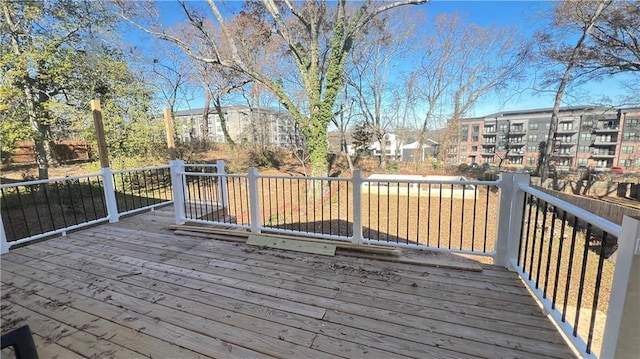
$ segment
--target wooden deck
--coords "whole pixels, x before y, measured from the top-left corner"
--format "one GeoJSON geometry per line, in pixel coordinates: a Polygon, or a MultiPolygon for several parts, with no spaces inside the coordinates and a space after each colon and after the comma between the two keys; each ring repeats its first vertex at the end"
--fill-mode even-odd
{"type": "Polygon", "coordinates": [[[119,223],[102,225],[14,250],[1,257],[1,306],[2,332],[26,323],[32,328],[41,358],[128,358],[141,357],[164,358],[254,358],[271,357],[294,358],[566,358],[575,356],[551,323],[542,313],[515,274],[499,268],[483,265],[483,272],[455,270],[379,261],[345,256],[328,257],[252,247],[243,244],[175,235],[164,227],[173,220],[170,207],[124,219],[119,223]]]}

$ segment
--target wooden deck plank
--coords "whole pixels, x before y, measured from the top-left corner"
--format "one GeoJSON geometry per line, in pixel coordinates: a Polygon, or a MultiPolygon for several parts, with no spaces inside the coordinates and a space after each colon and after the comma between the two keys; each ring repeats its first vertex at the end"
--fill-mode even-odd
{"type": "MultiPolygon", "coordinates": [[[[297,301],[317,302],[316,298],[309,298],[312,291],[307,290],[308,286],[292,282],[290,286],[285,286],[281,277],[276,279],[276,288],[291,288],[291,290],[276,290],[270,286],[264,284],[273,281],[266,277],[240,276],[230,273],[223,276],[211,274],[209,270],[189,261],[189,268],[179,267],[165,263],[175,263],[175,259],[167,259],[163,263],[150,261],[141,258],[148,258],[152,255],[140,252],[140,258],[115,255],[111,259],[130,265],[141,266],[163,272],[167,272],[186,277],[224,285],[234,285],[239,288],[264,294],[277,296],[287,299],[297,301]],[[243,282],[237,282],[233,279],[241,280],[243,282]]],[[[432,309],[443,309],[474,313],[485,318],[492,318],[503,313],[499,308],[503,304],[493,305],[497,308],[476,308],[472,305],[464,303],[448,303],[427,298],[410,293],[413,287],[407,286],[407,290],[403,293],[368,287],[358,288],[355,292],[411,304],[419,303],[432,309]]],[[[524,320],[531,320],[528,314],[515,313],[507,318],[519,324],[524,320]]],[[[313,297],[318,295],[328,298],[332,298],[338,293],[334,290],[314,290],[313,297]]],[[[99,256],[108,256],[103,250],[90,251],[87,247],[77,248],[88,254],[93,254],[99,256]]],[[[161,262],[164,258],[153,258],[161,262]]],[[[539,319],[546,324],[546,319],[539,319]]]]}
{"type": "MultiPolygon", "coordinates": [[[[370,301],[364,301],[361,305],[372,305],[369,303],[375,303],[373,306],[387,303],[393,306],[392,310],[404,310],[401,308],[409,308],[408,311],[409,315],[413,311],[417,311],[418,315],[425,315],[433,319],[435,315],[440,315],[435,318],[447,321],[455,321],[457,317],[460,317],[460,314],[446,310],[441,310],[437,311],[433,309],[418,307],[417,305],[403,304],[399,304],[393,301],[384,301],[378,298],[371,297],[370,301]]],[[[534,328],[530,330],[524,329],[520,330],[520,323],[516,323],[509,326],[504,326],[503,324],[495,323],[496,328],[494,329],[507,334],[514,332],[517,334],[524,330],[524,335],[530,335],[536,333],[535,322],[533,322],[534,328]]],[[[472,322],[470,323],[479,322],[478,327],[482,328],[488,324],[490,328],[495,324],[491,321],[487,322],[486,318],[478,318],[474,320],[473,315],[465,315],[457,321],[462,324],[472,322]]],[[[344,308],[345,303],[334,304],[337,309],[344,308]]],[[[542,321],[542,324],[551,325],[546,321],[542,321]]]]}
{"type": "MultiPolygon", "coordinates": [[[[371,286],[384,290],[393,290],[402,295],[409,294],[406,300],[410,303],[416,303],[413,297],[417,295],[422,298],[444,299],[450,301],[458,301],[467,305],[486,307],[500,310],[508,303],[502,300],[486,300],[475,297],[473,290],[454,295],[442,291],[439,285],[434,285],[423,277],[421,281],[417,280],[404,284],[396,284],[389,280],[383,281],[367,280],[366,286],[371,286]]],[[[295,280],[299,282],[301,271],[296,269],[291,270],[291,273],[281,264],[272,271],[264,269],[264,265],[260,265],[259,270],[252,270],[244,264],[234,265],[226,262],[206,260],[200,257],[183,255],[179,255],[178,259],[185,260],[192,267],[205,272],[209,271],[208,267],[216,267],[215,271],[223,270],[227,275],[238,279],[250,281],[265,280],[263,275],[272,275],[280,280],[295,280]],[[238,274],[238,271],[245,271],[251,274],[245,276],[238,274]],[[225,272],[233,268],[235,272],[225,272]],[[198,263],[207,263],[204,267],[198,263]]],[[[326,278],[317,278],[318,270],[311,270],[303,274],[314,277],[303,277],[304,283],[335,288],[356,293],[361,293],[369,288],[363,288],[361,276],[354,277],[344,276],[337,278],[328,271],[326,278]],[[341,284],[335,284],[336,279],[340,279],[341,284]]],[[[542,312],[531,306],[530,298],[526,297],[529,304],[509,303],[512,311],[534,315],[542,312]]],[[[314,293],[307,290],[301,289],[304,293],[323,295],[323,293],[314,293]]],[[[300,289],[300,285],[296,283],[288,287],[300,289]]],[[[166,263],[175,263],[177,259],[166,260],[166,263]]],[[[146,248],[146,252],[153,252],[154,248],[146,248]]],[[[332,298],[334,293],[330,292],[327,296],[332,298]]],[[[132,245],[124,245],[130,248],[132,245]]],[[[144,249],[135,248],[140,251],[144,249]]]]}
{"type": "MultiPolygon", "coordinates": [[[[145,357],[202,357],[197,353],[187,350],[163,340],[158,339],[132,329],[117,324],[99,317],[74,308],[74,304],[77,299],[67,296],[65,302],[60,302],[57,298],[64,297],[66,293],[40,283],[39,285],[46,288],[31,289],[28,294],[22,290],[16,292],[13,299],[22,306],[41,314],[45,313],[53,319],[77,329],[82,330],[98,338],[105,339],[122,347],[130,349],[145,357]]],[[[13,282],[12,287],[20,283],[26,285],[20,276],[13,276],[9,279],[13,282]]]]}
{"type": "MultiPolygon", "coordinates": [[[[62,298],[82,310],[98,314],[109,320],[114,321],[135,331],[144,333],[189,349],[196,353],[201,353],[205,356],[219,358],[256,357],[272,357],[233,344],[212,336],[171,324],[156,316],[140,315],[121,304],[110,305],[98,300],[91,300],[91,298],[85,298],[67,290],[51,286],[41,282],[36,284],[37,293],[41,293],[52,298],[62,298]]],[[[165,353],[157,357],[165,357],[171,353],[165,353]]],[[[183,357],[181,354],[174,357],[183,357]]],[[[199,356],[194,353],[194,357],[199,356]]]]}
{"type": "MultiPolygon", "coordinates": [[[[478,290],[461,288],[450,285],[444,285],[433,283],[429,280],[425,281],[424,272],[421,280],[409,281],[398,275],[378,281],[368,279],[385,271],[380,270],[366,273],[367,279],[367,286],[372,286],[384,289],[392,289],[436,299],[458,302],[476,306],[488,306],[499,310],[507,305],[511,311],[541,316],[541,312],[534,304],[533,299],[528,296],[520,296],[515,298],[524,302],[523,304],[511,302],[508,294],[503,294],[494,300],[485,300],[480,296],[476,295],[478,290]],[[411,286],[417,282],[422,284],[419,286],[411,286]]],[[[238,256],[238,261],[245,264],[236,264],[229,262],[230,258],[225,250],[222,254],[216,251],[220,258],[225,258],[224,265],[225,269],[231,268],[246,271],[255,275],[269,273],[264,269],[268,264],[272,264],[269,268],[277,271],[278,278],[285,279],[290,275],[300,279],[300,274],[314,276],[307,282],[316,285],[325,285],[336,288],[335,282],[339,281],[338,288],[356,293],[361,291],[360,285],[362,280],[361,276],[353,277],[338,275],[329,271],[320,271],[317,266],[302,270],[296,267],[290,271],[280,263],[248,262],[246,258],[242,259],[238,256]],[[253,270],[247,264],[254,264],[258,270],[253,270]]],[[[186,260],[190,263],[208,263],[209,265],[221,267],[223,264],[195,256],[178,255],[178,258],[186,260]]],[[[337,264],[333,267],[337,272],[344,270],[347,266],[337,264]]],[[[349,271],[364,271],[360,268],[349,267],[349,271]]],[[[146,247],[147,252],[155,249],[146,247]]],[[[129,248],[135,248],[128,244],[124,244],[129,248]]],[[[281,258],[277,257],[271,260],[281,260],[281,258]]],[[[261,255],[265,259],[270,256],[261,255]]],[[[146,250],[141,247],[136,250],[146,250]]],[[[302,277],[305,282],[307,277],[302,277]]]]}
{"type": "MultiPolygon", "coordinates": [[[[431,302],[421,296],[417,296],[413,292],[416,288],[407,285],[404,292],[385,291],[384,289],[379,290],[375,288],[370,288],[363,285],[351,290],[352,293],[361,294],[368,294],[372,297],[381,298],[385,298],[389,300],[396,301],[405,302],[411,305],[422,304],[433,309],[441,309],[450,312],[452,308],[459,308],[463,313],[472,312],[472,315],[477,315],[478,313],[471,309],[475,305],[463,304],[461,308],[456,303],[442,302],[434,302],[434,305],[429,305],[431,302]],[[448,307],[443,308],[444,304],[448,307]]],[[[526,314],[516,313],[509,318],[512,322],[520,324],[524,319],[535,326],[536,323],[542,323],[542,325],[549,325],[548,321],[544,318],[536,319],[526,314]]],[[[488,318],[493,318],[496,314],[501,315],[495,310],[485,313],[481,317],[488,318]]],[[[506,303],[499,302],[491,306],[498,308],[506,303]]],[[[194,267],[193,261],[188,261],[190,266],[194,267]]],[[[95,253],[100,252],[101,256],[106,254],[102,251],[96,251],[95,253]]],[[[243,278],[246,280],[257,280],[254,278],[243,278]]],[[[345,286],[342,282],[338,287],[345,286]]],[[[359,277],[355,280],[362,281],[359,277]]],[[[471,301],[472,296],[469,296],[469,300],[471,301]]],[[[334,296],[331,294],[326,297],[334,296]]],[[[453,315],[455,316],[455,310],[453,315]]],[[[345,281],[346,279],[341,280],[345,281]]]]}
{"type": "Polygon", "coordinates": [[[87,343],[93,338],[104,340],[96,348],[106,356],[127,357],[126,351],[141,355],[158,354],[144,349],[162,340],[169,353],[185,352],[181,357],[332,357],[495,358],[566,358],[573,354],[527,293],[517,275],[492,266],[481,265],[483,272],[428,267],[345,256],[328,257],[252,247],[235,243],[174,235],[163,227],[174,220],[170,206],[160,210],[126,218],[119,223],[97,226],[15,250],[2,257],[2,329],[23,319],[20,312],[38,320],[39,331],[52,329],[53,337],[40,336],[38,340],[50,354],[63,351],[85,356],[87,343]],[[10,299],[11,294],[26,307],[21,307],[10,299]],[[102,335],[117,332],[113,339],[102,335]],[[5,319],[5,310],[15,309],[5,319]]]}
{"type": "Polygon", "coordinates": [[[270,248],[306,253],[330,256],[334,256],[336,251],[336,246],[328,244],[299,241],[281,238],[266,237],[255,235],[249,235],[246,242],[247,245],[258,246],[258,247],[263,246],[270,248]]]}
{"type": "MultiPolygon", "coordinates": [[[[39,269],[32,268],[22,274],[38,281],[55,283],[57,287],[74,291],[97,301],[125,307],[131,309],[130,305],[123,305],[136,299],[148,302],[144,315],[155,318],[154,311],[165,311],[164,316],[171,312],[177,316],[183,314],[184,320],[194,319],[194,324],[201,318],[242,328],[280,340],[285,340],[296,344],[309,346],[315,336],[311,333],[256,317],[242,314],[223,308],[213,307],[184,298],[177,297],[170,295],[159,295],[142,288],[106,278],[98,278],[83,272],[69,273],[73,269],[65,268],[57,268],[45,262],[38,262],[39,269]],[[67,274],[74,279],[70,281],[61,275],[67,274]],[[86,287],[82,289],[75,289],[78,285],[86,287]],[[96,288],[109,288],[107,289],[96,290],[96,288]],[[173,312],[171,311],[176,310],[183,313],[173,312]],[[195,314],[196,318],[190,316],[195,314]]],[[[10,272],[14,268],[9,268],[10,272]]]]}
{"type": "MultiPolygon", "coordinates": [[[[422,280],[426,276],[432,276],[426,285],[437,283],[436,292],[463,293],[467,296],[487,297],[512,303],[522,301],[529,307],[533,301],[528,293],[515,294],[500,292],[498,287],[491,291],[481,289],[476,291],[463,285],[451,285],[451,282],[458,278],[455,274],[461,271],[434,271],[429,268],[410,277],[406,271],[399,271],[394,267],[394,271],[388,271],[389,265],[383,263],[379,266],[371,265],[354,265],[343,257],[336,258],[329,266],[320,267],[316,264],[322,264],[322,261],[313,261],[308,259],[304,261],[299,260],[291,261],[295,257],[289,254],[276,256],[263,255],[264,250],[255,255],[253,248],[241,250],[236,248],[235,253],[225,252],[223,259],[228,262],[246,263],[249,258],[254,265],[259,263],[260,268],[271,265],[281,265],[283,262],[298,267],[307,268],[314,272],[324,272],[324,278],[334,281],[337,272],[364,271],[370,274],[369,278],[375,277],[374,273],[385,273],[394,275],[394,279],[399,282],[410,285],[414,282],[413,278],[422,280]],[[232,259],[229,254],[236,257],[232,259]],[[264,263],[269,261],[273,263],[264,263]]],[[[133,238],[130,242],[135,242],[146,247],[158,248],[185,252],[187,248],[176,245],[153,243],[149,241],[142,243],[133,238]]],[[[221,258],[217,251],[202,251],[194,255],[208,258],[221,258]]],[[[521,289],[521,281],[514,279],[503,280],[498,284],[503,284],[521,289]]],[[[113,235],[96,234],[99,238],[109,237],[113,238],[113,235]]],[[[471,277],[466,279],[471,282],[478,279],[471,277]]],[[[207,262],[203,258],[200,262],[207,262]]],[[[514,311],[522,309],[516,307],[514,311]]],[[[298,274],[298,269],[293,271],[298,274]]],[[[230,250],[233,247],[225,247],[230,250]]]]}
{"type": "MultiPolygon", "coordinates": [[[[460,330],[461,327],[459,325],[457,329],[456,326],[453,326],[452,330],[451,334],[452,333],[455,335],[456,332],[460,330]]],[[[479,332],[482,333],[482,330],[479,330],[477,329],[471,333],[477,338],[477,335],[475,335],[479,332]]],[[[483,340],[487,338],[486,337],[489,337],[489,335],[488,335],[485,337],[481,338],[479,338],[483,340]]],[[[471,346],[471,347],[480,345],[482,344],[476,343],[475,345],[471,346]]],[[[444,313],[444,317],[445,316],[449,313],[444,313]]],[[[542,343],[537,343],[537,345],[541,344],[542,343]]],[[[468,347],[468,345],[470,343],[466,343],[468,347]]],[[[436,328],[437,330],[437,326],[436,324],[436,328]]],[[[455,339],[454,337],[454,341],[455,343],[455,339]]],[[[448,326],[450,326],[449,324],[448,326]]],[[[463,326],[462,328],[464,328],[463,326]]]]}
{"type": "MultiPolygon", "coordinates": [[[[3,311],[2,318],[7,317],[18,326],[28,324],[33,332],[38,335],[61,346],[70,351],[74,352],[83,357],[102,357],[143,358],[143,356],[126,348],[120,346],[109,341],[86,332],[61,323],[54,318],[49,317],[18,304],[9,299],[10,307],[3,311]]],[[[30,296],[22,296],[16,293],[21,301],[30,296]]],[[[47,309],[47,314],[51,311],[47,309]]]]}

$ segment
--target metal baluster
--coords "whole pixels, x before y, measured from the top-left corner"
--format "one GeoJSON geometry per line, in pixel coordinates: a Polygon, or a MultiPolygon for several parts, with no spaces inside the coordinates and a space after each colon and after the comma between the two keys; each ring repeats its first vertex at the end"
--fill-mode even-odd
{"type": "Polygon", "coordinates": [[[549,273],[550,269],[551,257],[553,247],[555,230],[556,214],[555,207],[552,214],[552,218],[549,241],[550,239],[549,248],[547,254],[547,260],[545,274],[545,282],[543,290],[543,298],[546,298],[547,294],[548,285],[549,279],[549,273]]]}
{"type": "Polygon", "coordinates": [[[570,286],[572,275],[574,253],[575,247],[576,239],[578,224],[578,218],[574,216],[574,221],[573,225],[572,238],[570,249],[568,268],[566,277],[567,279],[565,287],[564,299],[562,315],[562,321],[565,322],[570,286]]]}
{"type": "Polygon", "coordinates": [[[599,295],[601,284],[602,274],[603,270],[604,254],[604,247],[607,242],[608,233],[603,231],[603,235],[599,253],[598,256],[598,266],[594,291],[593,304],[591,310],[590,324],[589,327],[587,345],[586,349],[587,353],[591,353],[591,346],[593,342],[593,333],[595,325],[597,310],[599,302],[599,295]]]}
{"type": "Polygon", "coordinates": [[[584,246],[579,285],[576,308],[576,315],[575,317],[573,335],[576,336],[578,335],[578,327],[580,315],[580,311],[583,297],[585,280],[586,269],[588,262],[589,241],[591,237],[592,226],[589,222],[587,225],[587,230],[584,242],[584,246]]]}
{"type": "Polygon", "coordinates": [[[73,200],[73,195],[71,191],[71,187],[68,180],[65,181],[65,182],[68,194],[71,202],[71,206],[74,219],[74,224],[78,224],[78,221],[76,213],[76,209],[75,204],[73,200]]]}
{"type": "MultiPolygon", "coordinates": [[[[533,232],[531,258],[530,256],[529,271],[528,275],[529,273],[528,279],[531,280],[532,278],[533,268],[534,256],[535,252],[537,235],[538,221],[539,214],[540,208],[540,199],[536,197],[536,210],[534,222],[533,232]]],[[[536,282],[536,286],[537,288],[537,284],[536,282]]]]}
{"type": "Polygon", "coordinates": [[[555,304],[556,304],[558,284],[560,271],[562,260],[562,255],[564,243],[564,237],[566,222],[566,218],[567,212],[563,211],[562,223],[561,228],[559,248],[557,260],[554,285],[553,290],[553,295],[551,304],[552,304],[551,308],[555,310],[555,304]]]}
{"type": "Polygon", "coordinates": [[[542,262],[543,254],[543,250],[545,238],[545,232],[547,215],[548,207],[548,203],[545,200],[544,202],[542,215],[543,214],[542,232],[541,235],[539,251],[538,256],[538,261],[536,273],[536,284],[535,286],[536,290],[539,286],[540,272],[542,262]]]}

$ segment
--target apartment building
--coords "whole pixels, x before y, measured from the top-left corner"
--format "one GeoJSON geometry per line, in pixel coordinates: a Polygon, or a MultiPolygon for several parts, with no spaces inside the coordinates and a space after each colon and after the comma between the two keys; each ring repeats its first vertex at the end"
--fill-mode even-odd
{"type": "MultiPolygon", "coordinates": [[[[551,161],[557,168],[566,169],[581,167],[600,168],[622,167],[631,170],[640,170],[640,108],[613,109],[591,106],[561,107],[556,133],[552,137],[554,151],[551,161]]],[[[541,143],[549,140],[548,136],[552,108],[501,112],[482,117],[469,118],[461,120],[458,133],[448,155],[451,164],[499,164],[518,167],[535,167],[539,156],[541,143]]]]}
{"type": "MultiPolygon", "coordinates": [[[[223,106],[222,110],[229,135],[236,143],[251,143],[263,145],[293,148],[302,146],[304,142],[304,137],[296,124],[288,113],[265,109],[257,109],[244,106],[223,106]]],[[[224,134],[220,117],[215,109],[210,108],[206,122],[204,116],[204,108],[174,112],[174,125],[176,133],[176,137],[183,141],[206,138],[214,142],[225,142],[224,134]]]]}

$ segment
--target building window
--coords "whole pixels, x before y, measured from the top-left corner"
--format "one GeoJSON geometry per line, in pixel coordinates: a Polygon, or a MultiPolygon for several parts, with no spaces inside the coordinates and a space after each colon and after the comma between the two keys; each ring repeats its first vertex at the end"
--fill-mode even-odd
{"type": "Polygon", "coordinates": [[[580,136],[580,140],[583,141],[587,141],[591,139],[591,134],[587,133],[581,133],[580,136]]]}
{"type": "Polygon", "coordinates": [[[545,129],[548,130],[550,129],[550,123],[546,123],[545,125],[545,129]]]}
{"type": "Polygon", "coordinates": [[[588,159],[584,158],[579,158],[578,161],[578,165],[581,166],[586,166],[588,162],[588,159]]]}
{"type": "Polygon", "coordinates": [[[479,136],[477,135],[473,135],[472,138],[472,142],[478,142],[479,140],[479,136]]]}
{"type": "Polygon", "coordinates": [[[573,128],[573,123],[571,122],[564,122],[566,123],[562,123],[561,129],[564,131],[572,130],[573,128]]]}
{"type": "Polygon", "coordinates": [[[527,152],[537,152],[538,150],[538,146],[533,145],[529,145],[528,147],[527,145],[527,152]]]}
{"type": "Polygon", "coordinates": [[[536,157],[527,157],[527,163],[530,165],[535,165],[536,161],[536,157]]]}
{"type": "Polygon", "coordinates": [[[472,152],[477,152],[478,150],[478,146],[472,146],[472,152]]]}
{"type": "Polygon", "coordinates": [[[503,123],[499,125],[499,130],[504,133],[508,132],[508,123],[503,123]]]}
{"type": "Polygon", "coordinates": [[[534,142],[538,140],[538,135],[536,134],[532,134],[528,135],[528,141],[530,142],[534,142]]]}
{"type": "Polygon", "coordinates": [[[623,135],[623,139],[626,140],[635,140],[636,138],[636,133],[634,132],[624,132],[623,135]]]}
{"type": "Polygon", "coordinates": [[[460,162],[466,162],[466,156],[460,156],[459,159],[460,162]]]}
{"type": "Polygon", "coordinates": [[[636,127],[638,125],[639,121],[639,119],[634,118],[632,119],[626,119],[626,125],[632,127],[636,127]]]}
{"type": "Polygon", "coordinates": [[[460,146],[460,152],[467,152],[467,147],[465,146],[460,146]]]}
{"type": "Polygon", "coordinates": [[[630,167],[632,162],[630,159],[622,159],[624,160],[620,160],[620,165],[624,167],[630,167]]]}
{"type": "Polygon", "coordinates": [[[472,128],[473,133],[478,133],[479,131],[479,125],[473,125],[472,128]]]}
{"type": "Polygon", "coordinates": [[[538,130],[539,128],[539,123],[530,123],[529,125],[529,129],[532,130],[538,130]]]}
{"type": "Polygon", "coordinates": [[[621,148],[621,152],[624,154],[631,154],[633,153],[634,147],[632,146],[622,146],[621,148]]]}
{"type": "Polygon", "coordinates": [[[589,146],[579,146],[578,152],[583,153],[589,153],[590,151],[590,150],[589,146]]]}
{"type": "Polygon", "coordinates": [[[468,136],[469,126],[467,125],[463,125],[461,128],[461,142],[467,142],[468,140],[468,136]]]}

